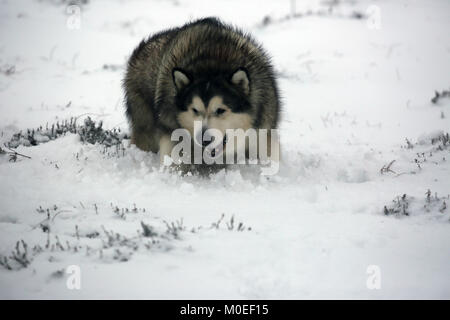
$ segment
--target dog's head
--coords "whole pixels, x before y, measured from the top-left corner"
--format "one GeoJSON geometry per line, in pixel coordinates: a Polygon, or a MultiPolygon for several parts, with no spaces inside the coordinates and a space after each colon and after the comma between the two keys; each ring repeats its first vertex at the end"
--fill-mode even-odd
{"type": "Polygon", "coordinates": [[[253,121],[251,114],[251,105],[249,97],[250,91],[250,79],[247,70],[240,68],[234,72],[228,75],[214,75],[199,79],[195,79],[190,73],[175,67],[172,74],[177,93],[175,101],[178,109],[177,120],[181,127],[188,130],[196,140],[199,133],[194,131],[194,122],[197,121],[201,122],[202,134],[208,129],[218,129],[224,138],[227,129],[242,129],[245,131],[252,127],[253,121]]]}

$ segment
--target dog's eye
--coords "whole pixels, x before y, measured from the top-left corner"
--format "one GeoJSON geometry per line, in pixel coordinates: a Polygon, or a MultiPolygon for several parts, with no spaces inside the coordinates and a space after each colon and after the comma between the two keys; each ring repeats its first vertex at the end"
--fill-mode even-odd
{"type": "Polygon", "coordinates": [[[222,108],[218,108],[215,113],[218,115],[220,115],[226,112],[226,110],[222,108]]]}
{"type": "Polygon", "coordinates": [[[196,115],[200,114],[199,113],[199,112],[196,108],[192,108],[193,113],[196,115]]]}

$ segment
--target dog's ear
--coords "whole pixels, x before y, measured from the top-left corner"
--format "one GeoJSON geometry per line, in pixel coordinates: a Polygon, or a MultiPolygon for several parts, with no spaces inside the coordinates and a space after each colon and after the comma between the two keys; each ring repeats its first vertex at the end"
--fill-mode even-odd
{"type": "Polygon", "coordinates": [[[172,72],[173,81],[178,91],[190,84],[191,80],[189,75],[184,71],[180,69],[176,68],[174,68],[172,72]]]}
{"type": "Polygon", "coordinates": [[[243,90],[245,94],[249,94],[249,89],[250,81],[248,75],[247,70],[243,68],[238,68],[232,75],[230,80],[232,84],[237,86],[243,90]]]}

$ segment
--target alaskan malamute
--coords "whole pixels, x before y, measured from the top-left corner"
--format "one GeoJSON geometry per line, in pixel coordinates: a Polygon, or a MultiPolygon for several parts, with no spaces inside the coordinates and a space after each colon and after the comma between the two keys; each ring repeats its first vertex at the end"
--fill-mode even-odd
{"type": "Polygon", "coordinates": [[[160,32],[141,42],[129,58],[124,84],[126,103],[126,113],[131,125],[132,141],[139,148],[146,151],[159,152],[162,159],[171,153],[176,142],[171,141],[171,134],[176,129],[185,128],[195,138],[194,121],[199,121],[203,132],[208,129],[217,129],[224,135],[223,144],[226,149],[226,129],[269,129],[276,129],[279,120],[280,108],[279,95],[273,68],[268,56],[259,44],[249,35],[234,27],[225,24],[215,18],[207,18],[188,23],[181,27],[160,32]]]}

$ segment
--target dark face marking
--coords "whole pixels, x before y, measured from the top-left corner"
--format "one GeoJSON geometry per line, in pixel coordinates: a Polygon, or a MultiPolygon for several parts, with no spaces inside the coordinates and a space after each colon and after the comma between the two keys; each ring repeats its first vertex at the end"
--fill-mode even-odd
{"type": "MultiPolygon", "coordinates": [[[[222,98],[224,104],[235,113],[241,113],[249,111],[252,108],[248,97],[239,86],[236,86],[220,77],[217,77],[212,79],[195,80],[177,93],[175,100],[177,107],[180,111],[186,111],[188,106],[192,103],[193,97],[198,96],[204,103],[207,107],[212,98],[219,96],[222,98]]],[[[217,110],[219,116],[222,110],[217,110]]]]}

